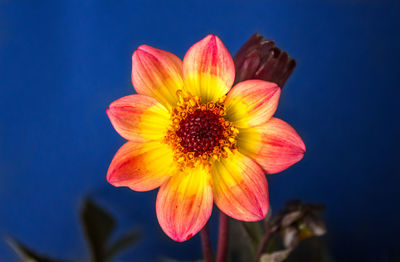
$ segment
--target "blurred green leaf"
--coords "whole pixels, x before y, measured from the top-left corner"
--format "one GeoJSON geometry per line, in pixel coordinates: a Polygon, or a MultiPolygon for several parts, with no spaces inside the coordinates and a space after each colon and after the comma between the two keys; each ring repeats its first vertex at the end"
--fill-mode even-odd
{"type": "Polygon", "coordinates": [[[231,219],[229,226],[229,242],[228,257],[227,261],[234,262],[244,262],[253,261],[255,252],[256,252],[256,248],[253,244],[253,240],[250,237],[241,221],[231,219]]]}
{"type": "MultiPolygon", "coordinates": [[[[109,261],[120,252],[136,242],[141,238],[141,234],[137,231],[131,231],[117,238],[114,242],[110,244],[110,238],[115,228],[116,222],[112,215],[105,210],[94,203],[91,199],[87,198],[84,202],[81,212],[81,221],[91,252],[93,262],[105,262],[109,261]]],[[[19,256],[26,262],[61,262],[61,260],[57,260],[38,254],[13,238],[7,238],[6,240],[19,256]]]]}
{"type": "Polygon", "coordinates": [[[116,255],[123,250],[136,243],[137,241],[141,239],[142,235],[141,233],[135,230],[125,234],[120,237],[112,244],[110,246],[107,250],[107,258],[110,259],[116,255]]]}
{"type": "Polygon", "coordinates": [[[251,241],[253,250],[256,251],[258,246],[262,239],[264,233],[261,225],[257,222],[241,222],[241,224],[249,237],[251,241]]]}
{"type": "Polygon", "coordinates": [[[141,238],[141,234],[137,231],[132,231],[125,234],[116,239],[113,243],[110,244],[110,238],[116,226],[116,222],[112,215],[105,210],[94,203],[91,199],[87,198],[84,203],[81,215],[82,225],[92,253],[92,258],[94,262],[104,262],[109,261],[120,252],[136,242],[141,238]]]}
{"type": "Polygon", "coordinates": [[[109,238],[115,227],[115,221],[112,215],[103,209],[98,206],[90,199],[86,199],[84,203],[83,208],[81,212],[81,219],[84,231],[90,247],[92,254],[94,262],[100,262],[107,261],[106,258],[107,243],[109,238]]]}
{"type": "Polygon", "coordinates": [[[12,238],[7,238],[6,240],[7,242],[21,258],[23,261],[28,262],[62,262],[62,260],[58,260],[41,255],[38,254],[34,251],[24,245],[20,242],[12,238]]]}

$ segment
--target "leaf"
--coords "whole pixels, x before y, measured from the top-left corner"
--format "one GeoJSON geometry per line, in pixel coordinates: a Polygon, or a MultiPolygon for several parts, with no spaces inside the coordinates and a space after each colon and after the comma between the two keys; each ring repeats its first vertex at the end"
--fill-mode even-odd
{"type": "Polygon", "coordinates": [[[94,262],[101,262],[106,261],[105,256],[107,248],[107,242],[109,238],[115,227],[115,221],[112,215],[100,207],[95,204],[92,200],[86,198],[83,208],[81,212],[81,219],[84,231],[90,247],[92,254],[94,262]]]}
{"type": "Polygon", "coordinates": [[[288,257],[292,250],[291,248],[283,250],[272,252],[274,253],[263,254],[260,260],[260,262],[279,262],[283,261],[288,257]]]}
{"type": "Polygon", "coordinates": [[[245,262],[252,261],[257,250],[258,244],[253,241],[248,234],[245,229],[242,221],[235,220],[231,219],[229,226],[229,240],[228,257],[227,261],[241,262],[245,262]]]}
{"type": "Polygon", "coordinates": [[[61,262],[61,260],[58,260],[41,255],[38,254],[24,245],[20,242],[12,238],[8,237],[6,241],[14,250],[20,257],[23,261],[28,262],[61,262]]]}
{"type": "Polygon", "coordinates": [[[136,231],[132,231],[128,233],[127,233],[120,237],[112,244],[110,246],[107,250],[107,254],[106,256],[108,260],[110,259],[126,248],[134,244],[141,239],[142,235],[140,232],[136,231]]]}
{"type": "Polygon", "coordinates": [[[252,243],[253,249],[255,249],[256,250],[263,237],[264,232],[259,222],[241,222],[241,224],[249,237],[252,243]]]}

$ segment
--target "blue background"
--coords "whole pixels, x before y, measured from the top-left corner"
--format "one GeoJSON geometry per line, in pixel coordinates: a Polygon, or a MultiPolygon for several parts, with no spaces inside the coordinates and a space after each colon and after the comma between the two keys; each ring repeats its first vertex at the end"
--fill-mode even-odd
{"type": "MultiPolygon", "coordinates": [[[[279,175],[269,176],[271,205],[274,210],[281,208],[286,200],[294,198],[327,204],[325,215],[329,232],[327,240],[335,261],[392,261],[399,257],[398,240],[399,233],[400,139],[399,103],[400,91],[400,3],[393,1],[255,1],[36,1],[24,2],[1,0],[0,8],[0,234],[14,236],[35,249],[56,257],[79,259],[88,255],[80,225],[78,211],[84,196],[90,195],[118,217],[120,233],[131,227],[140,227],[147,235],[140,245],[118,257],[122,262],[134,257],[138,261],[149,261],[149,257],[162,254],[178,258],[197,258],[201,256],[198,237],[179,245],[163,235],[156,221],[155,204],[156,191],[141,193],[110,187],[105,178],[107,168],[115,152],[124,141],[113,129],[104,111],[114,99],[133,93],[130,77],[132,52],[141,44],[147,44],[173,52],[182,58],[189,47],[209,33],[218,34],[233,55],[251,34],[258,32],[273,40],[297,60],[298,66],[284,89],[277,115],[294,126],[306,142],[307,150],[304,160],[279,175]]],[[[16,256],[4,242],[0,242],[0,261],[17,261],[16,256]]]]}

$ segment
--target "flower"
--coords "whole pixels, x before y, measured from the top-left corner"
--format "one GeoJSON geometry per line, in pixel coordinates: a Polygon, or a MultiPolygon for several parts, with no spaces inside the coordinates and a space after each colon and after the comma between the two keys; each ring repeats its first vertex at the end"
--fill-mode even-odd
{"type": "Polygon", "coordinates": [[[118,151],[111,162],[107,175],[108,182],[115,186],[125,186],[137,191],[148,191],[159,187],[156,203],[157,218],[163,231],[175,241],[185,241],[201,230],[210,217],[214,202],[219,209],[230,217],[244,221],[258,221],[265,217],[269,208],[267,179],[265,175],[280,172],[302,159],[305,152],[305,146],[301,138],[291,126],[282,120],[272,117],[276,110],[281,90],[275,83],[259,80],[249,80],[240,83],[231,88],[235,77],[235,67],[231,56],[219,38],[214,35],[208,35],[189,49],[182,61],[171,53],[145,45],[140,46],[132,55],[132,82],[137,94],[127,96],[114,101],[106,110],[111,122],[118,133],[128,141],[118,151]]]}

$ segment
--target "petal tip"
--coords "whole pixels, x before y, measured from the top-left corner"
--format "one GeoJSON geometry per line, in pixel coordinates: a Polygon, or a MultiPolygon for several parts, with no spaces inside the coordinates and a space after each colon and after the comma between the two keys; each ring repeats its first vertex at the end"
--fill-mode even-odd
{"type": "Polygon", "coordinates": [[[247,80],[249,81],[253,81],[259,85],[262,86],[264,86],[265,89],[274,94],[278,93],[279,94],[281,93],[281,89],[277,83],[263,80],[247,80]]]}
{"type": "Polygon", "coordinates": [[[114,182],[115,182],[113,179],[112,173],[109,169],[107,172],[106,179],[108,183],[114,186],[115,186],[114,182]]]}
{"type": "Polygon", "coordinates": [[[132,60],[135,61],[137,59],[139,59],[147,55],[148,56],[153,56],[153,52],[155,48],[152,47],[144,44],[142,45],[140,45],[134,52],[132,56],[132,60]]]}
{"type": "Polygon", "coordinates": [[[151,49],[151,47],[145,44],[140,45],[137,49],[138,50],[145,51],[149,49],[150,47],[151,49]]]}
{"type": "Polygon", "coordinates": [[[106,178],[107,182],[112,185],[117,187],[119,186],[117,177],[115,175],[115,169],[111,168],[112,167],[111,163],[107,171],[106,178]]]}
{"type": "Polygon", "coordinates": [[[261,220],[265,218],[268,212],[269,208],[269,206],[268,201],[265,203],[260,205],[258,210],[257,211],[259,212],[254,212],[249,216],[247,220],[244,221],[251,222],[256,222],[261,220]]]}
{"type": "Polygon", "coordinates": [[[132,60],[135,61],[135,59],[139,58],[142,55],[140,54],[146,52],[143,50],[143,46],[145,45],[142,45],[140,46],[133,52],[132,56],[132,60]]]}
{"type": "Polygon", "coordinates": [[[300,140],[298,144],[298,153],[297,151],[298,156],[297,161],[294,163],[296,163],[303,159],[304,156],[306,152],[306,148],[304,143],[302,139],[300,137],[300,140]]]}
{"type": "MultiPolygon", "coordinates": [[[[217,35],[213,34],[210,34],[208,35],[198,42],[198,43],[202,43],[206,46],[218,49],[220,48],[225,49],[227,50],[222,41],[217,35]]],[[[232,62],[233,64],[233,59],[232,62]]]]}
{"type": "Polygon", "coordinates": [[[210,34],[205,37],[205,38],[210,46],[215,46],[215,48],[222,48],[226,49],[226,48],[223,43],[222,41],[217,35],[213,34],[210,34]]]}
{"type": "Polygon", "coordinates": [[[219,39],[218,36],[217,36],[214,34],[208,34],[204,39],[214,40],[219,39]]]}
{"type": "Polygon", "coordinates": [[[273,96],[280,96],[281,92],[281,88],[275,83],[272,84],[275,84],[271,86],[272,90],[273,96]]]}
{"type": "Polygon", "coordinates": [[[191,232],[190,234],[186,235],[168,235],[171,239],[177,242],[184,242],[190,239],[194,236],[191,232]]]}
{"type": "Polygon", "coordinates": [[[148,54],[152,54],[153,52],[157,50],[157,49],[148,45],[144,44],[140,45],[135,51],[138,54],[144,53],[148,54]]]}
{"type": "Polygon", "coordinates": [[[115,112],[115,108],[116,109],[114,105],[113,104],[109,104],[111,105],[106,109],[106,113],[109,118],[113,117],[115,112]]]}
{"type": "Polygon", "coordinates": [[[303,140],[301,140],[301,142],[300,149],[303,156],[304,156],[304,155],[306,152],[306,148],[305,144],[303,140]]]}
{"type": "Polygon", "coordinates": [[[295,140],[294,145],[297,150],[295,150],[295,153],[297,153],[299,157],[299,160],[301,160],[306,152],[306,147],[304,142],[300,135],[293,129],[296,135],[296,142],[295,140]]]}
{"type": "Polygon", "coordinates": [[[109,121],[110,119],[111,125],[113,122],[112,123],[114,116],[112,112],[110,107],[106,109],[106,116],[107,114],[109,121]]]}
{"type": "Polygon", "coordinates": [[[274,84],[273,87],[275,89],[279,90],[279,94],[281,91],[281,89],[278,84],[274,83],[272,84],[274,84]]]}

